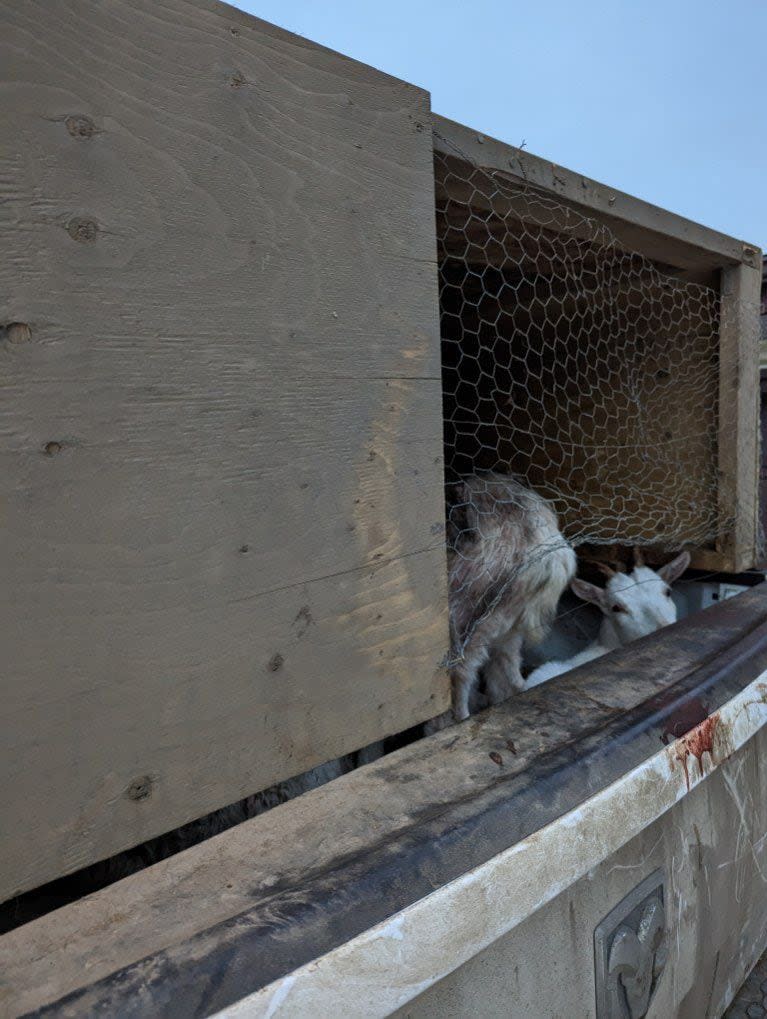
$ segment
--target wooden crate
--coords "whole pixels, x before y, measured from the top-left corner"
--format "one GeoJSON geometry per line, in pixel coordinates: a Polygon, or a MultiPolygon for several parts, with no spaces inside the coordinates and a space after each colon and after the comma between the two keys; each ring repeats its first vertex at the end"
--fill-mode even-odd
{"type": "Polygon", "coordinates": [[[757,557],[758,385],[758,307],[761,259],[759,250],[437,116],[433,119],[444,357],[447,467],[459,476],[477,468],[513,471],[556,503],[565,532],[595,558],[614,555],[623,538],[649,546],[650,557],[682,544],[692,548],[695,567],[736,572],[753,566],[757,557]],[[614,338],[620,334],[631,349],[631,364],[614,338]]]}
{"type": "Polygon", "coordinates": [[[90,863],[443,710],[449,697],[439,663],[447,647],[441,413],[429,96],[422,91],[222,5],[198,0],[80,0],[66,4],[6,0],[1,20],[3,234],[1,455],[3,707],[0,900],[90,863]]]}

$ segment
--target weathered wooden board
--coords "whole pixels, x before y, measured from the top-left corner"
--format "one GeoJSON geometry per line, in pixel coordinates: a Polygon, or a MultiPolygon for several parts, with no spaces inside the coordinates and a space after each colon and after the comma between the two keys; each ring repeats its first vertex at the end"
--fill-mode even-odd
{"type": "Polygon", "coordinates": [[[761,272],[749,264],[725,268],[722,273],[720,351],[720,432],[719,455],[720,481],[720,513],[730,524],[716,550],[728,560],[729,568],[735,572],[753,567],[758,560],[759,493],[758,483],[759,471],[759,303],[761,272]]]}
{"type": "Polygon", "coordinates": [[[41,0],[2,0],[0,42],[3,251],[0,323],[6,327],[0,346],[3,704],[0,899],[63,874],[445,709],[448,695],[437,665],[447,645],[442,480],[442,437],[429,103],[425,93],[219,4],[184,0],[87,0],[51,5],[41,0]]]}
{"type": "Polygon", "coordinates": [[[707,279],[709,273],[725,265],[735,265],[743,261],[757,268],[761,262],[757,246],[721,233],[516,147],[479,133],[466,126],[434,114],[432,119],[436,150],[447,155],[467,159],[479,166],[493,168],[551,193],[562,204],[587,209],[599,216],[629,249],[638,251],[655,260],[666,261],[686,272],[688,278],[707,279]]]}

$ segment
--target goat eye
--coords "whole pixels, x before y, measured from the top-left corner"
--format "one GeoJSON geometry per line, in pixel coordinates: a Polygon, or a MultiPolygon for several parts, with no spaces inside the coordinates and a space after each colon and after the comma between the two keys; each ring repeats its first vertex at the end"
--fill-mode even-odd
{"type": "Polygon", "coordinates": [[[617,603],[612,606],[612,611],[617,613],[626,612],[626,608],[622,605],[617,603]]]}
{"type": "Polygon", "coordinates": [[[670,588],[666,588],[665,593],[666,596],[670,598],[672,596],[672,592],[670,588]]]}

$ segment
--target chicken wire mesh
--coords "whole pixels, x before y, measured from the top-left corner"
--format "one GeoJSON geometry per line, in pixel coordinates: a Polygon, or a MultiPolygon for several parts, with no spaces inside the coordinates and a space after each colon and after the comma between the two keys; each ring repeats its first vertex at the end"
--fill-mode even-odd
{"type": "MultiPolygon", "coordinates": [[[[443,140],[435,149],[436,199],[443,376],[449,555],[467,564],[488,552],[482,529],[492,529],[515,496],[501,481],[510,475],[549,503],[570,545],[652,546],[658,549],[708,546],[732,524],[721,512],[718,469],[720,300],[717,289],[680,279],[620,242],[605,222],[521,179],[478,166],[443,140]]],[[[462,604],[460,624],[454,627],[452,654],[457,661],[473,627],[504,598],[517,573],[552,550],[551,538],[537,547],[529,545],[515,563],[473,562],[486,571],[483,603],[468,612],[453,588],[450,603],[462,604]]]]}

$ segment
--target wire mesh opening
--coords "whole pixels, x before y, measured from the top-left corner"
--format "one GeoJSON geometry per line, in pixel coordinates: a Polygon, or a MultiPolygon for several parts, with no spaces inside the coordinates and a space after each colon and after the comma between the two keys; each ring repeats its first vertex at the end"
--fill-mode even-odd
{"type": "MultiPolygon", "coordinates": [[[[710,546],[732,522],[722,518],[718,473],[720,300],[718,290],[671,275],[648,258],[623,246],[604,222],[522,180],[473,164],[463,153],[435,150],[436,201],[442,344],[449,553],[464,560],[487,552],[476,539],[493,515],[465,478],[486,478],[485,495],[509,475],[549,503],[569,544],[652,546],[657,549],[710,546]]],[[[495,605],[504,594],[492,587],[514,582],[514,575],[548,549],[529,548],[513,570],[484,562],[486,586],[495,605]]],[[[454,628],[453,655],[459,658],[469,631],[488,610],[487,604],[454,628]]]]}

